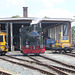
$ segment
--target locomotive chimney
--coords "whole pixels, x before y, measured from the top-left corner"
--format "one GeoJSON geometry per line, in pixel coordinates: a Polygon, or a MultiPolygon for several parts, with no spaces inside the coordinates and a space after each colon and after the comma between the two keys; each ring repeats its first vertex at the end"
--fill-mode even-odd
{"type": "Polygon", "coordinates": [[[28,7],[23,7],[23,17],[26,18],[28,17],[28,7]]]}

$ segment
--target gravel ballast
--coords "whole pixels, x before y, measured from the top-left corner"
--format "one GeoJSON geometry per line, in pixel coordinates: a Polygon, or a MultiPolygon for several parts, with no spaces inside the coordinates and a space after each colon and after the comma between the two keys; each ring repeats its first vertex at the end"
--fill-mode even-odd
{"type": "Polygon", "coordinates": [[[69,55],[59,54],[45,54],[45,56],[49,57],[56,60],[63,62],[70,65],[74,65],[75,67],[75,57],[67,56],[69,55]]]}
{"type": "Polygon", "coordinates": [[[11,75],[46,75],[44,74],[43,74],[36,70],[32,70],[28,68],[22,67],[24,66],[19,66],[6,61],[4,61],[0,59],[0,67],[4,70],[9,72],[13,74],[11,75]]]}
{"type": "MultiPolygon", "coordinates": [[[[14,75],[45,75],[47,74],[43,74],[36,70],[28,69],[30,68],[25,68],[25,67],[14,64],[11,63],[0,59],[0,67],[6,71],[7,71],[13,74],[14,75]]],[[[63,62],[67,64],[74,65],[75,67],[75,58],[73,57],[61,54],[52,54],[51,51],[47,51],[43,54],[41,54],[47,57],[49,57],[56,60],[63,62]]],[[[8,52],[7,55],[10,55],[18,58],[28,60],[33,61],[35,61],[31,59],[26,56],[23,56],[21,52],[20,54],[19,50],[18,52],[16,51],[12,52],[8,52]]],[[[47,65],[49,63],[51,65],[59,66],[64,67],[59,64],[54,63],[48,60],[42,59],[44,58],[41,59],[40,57],[36,56],[37,57],[33,56],[34,57],[44,62],[45,63],[46,61],[47,65]]],[[[43,68],[42,66],[41,68],[43,68]]],[[[7,57],[7,59],[8,59],[8,58],[7,57]]],[[[12,60],[12,59],[11,58],[11,60],[12,60]]],[[[35,66],[34,65],[34,67],[35,67],[35,66]]]]}

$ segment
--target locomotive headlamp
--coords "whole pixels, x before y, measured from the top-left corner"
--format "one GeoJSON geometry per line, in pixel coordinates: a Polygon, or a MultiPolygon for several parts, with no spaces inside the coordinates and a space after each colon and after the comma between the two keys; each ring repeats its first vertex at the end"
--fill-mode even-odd
{"type": "Polygon", "coordinates": [[[29,48],[29,45],[24,46],[27,48],[29,48]]]}
{"type": "Polygon", "coordinates": [[[43,45],[40,45],[40,48],[43,48],[43,45]]]}

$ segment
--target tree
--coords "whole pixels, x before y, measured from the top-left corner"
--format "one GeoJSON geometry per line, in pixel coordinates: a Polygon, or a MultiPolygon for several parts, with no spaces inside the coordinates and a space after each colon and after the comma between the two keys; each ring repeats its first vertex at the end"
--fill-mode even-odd
{"type": "Polygon", "coordinates": [[[75,40],[75,26],[72,26],[71,31],[72,29],[71,33],[72,31],[72,39],[73,43],[75,40]]]}
{"type": "Polygon", "coordinates": [[[44,18],[50,18],[46,16],[45,16],[44,18]]]}
{"type": "Polygon", "coordinates": [[[12,18],[19,18],[21,16],[17,15],[15,16],[10,17],[12,18]]]}

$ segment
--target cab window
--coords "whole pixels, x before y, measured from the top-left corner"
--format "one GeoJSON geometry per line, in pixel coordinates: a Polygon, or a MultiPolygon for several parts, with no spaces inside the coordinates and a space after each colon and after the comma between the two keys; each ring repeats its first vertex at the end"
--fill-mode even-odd
{"type": "Polygon", "coordinates": [[[3,42],[3,35],[0,35],[0,42],[3,42]]]}
{"type": "Polygon", "coordinates": [[[5,34],[5,43],[7,40],[7,38],[5,34]]]}

